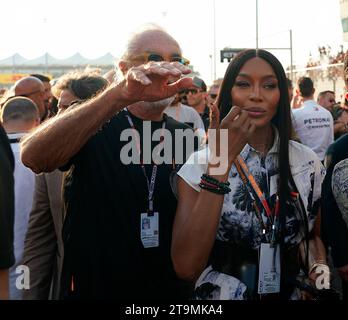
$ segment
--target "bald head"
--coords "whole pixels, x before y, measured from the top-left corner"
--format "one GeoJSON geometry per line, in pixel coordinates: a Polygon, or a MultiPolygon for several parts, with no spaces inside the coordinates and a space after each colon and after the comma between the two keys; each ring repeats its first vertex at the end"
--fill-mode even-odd
{"type": "Polygon", "coordinates": [[[152,53],[161,55],[164,59],[168,61],[172,61],[172,57],[181,57],[181,49],[177,41],[164,30],[156,26],[150,26],[142,29],[131,36],[127,44],[125,52],[122,57],[119,64],[120,69],[124,73],[132,66],[149,62],[142,56],[145,54],[152,53]]]}
{"type": "Polygon", "coordinates": [[[158,27],[149,27],[151,28],[146,28],[133,34],[129,40],[127,46],[126,51],[124,56],[135,55],[139,54],[143,52],[148,49],[151,44],[155,44],[158,41],[162,41],[169,43],[177,48],[177,51],[181,53],[181,49],[177,41],[165,31],[158,27]]]}
{"type": "MultiPolygon", "coordinates": [[[[128,42],[126,50],[118,64],[119,68],[123,75],[132,67],[147,63],[150,61],[165,61],[169,62],[182,60],[182,54],[181,49],[177,41],[165,31],[158,26],[150,25],[140,30],[132,35],[128,42]]],[[[139,102],[134,108],[139,107],[142,113],[145,110],[156,113],[161,112],[173,101],[174,97],[154,102],[139,102]]]]}
{"type": "Polygon", "coordinates": [[[44,85],[41,80],[35,77],[29,76],[21,79],[16,82],[14,86],[14,90],[15,96],[19,96],[26,97],[32,100],[37,106],[39,110],[41,120],[44,119],[47,114],[47,110],[44,103],[45,95],[45,89],[44,85]]]}
{"type": "Polygon", "coordinates": [[[39,124],[39,112],[37,107],[31,99],[23,97],[15,97],[8,100],[3,106],[1,113],[1,120],[3,123],[5,130],[9,133],[27,132],[39,124]]]}
{"type": "Polygon", "coordinates": [[[16,95],[26,95],[34,91],[39,90],[43,87],[43,85],[42,81],[37,78],[32,76],[28,76],[21,79],[16,82],[14,86],[14,90],[16,95]]]}

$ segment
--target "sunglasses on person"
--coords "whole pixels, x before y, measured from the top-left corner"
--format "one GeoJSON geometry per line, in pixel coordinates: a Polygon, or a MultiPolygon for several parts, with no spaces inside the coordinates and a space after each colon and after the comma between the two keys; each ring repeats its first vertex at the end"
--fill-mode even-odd
{"type": "MultiPolygon", "coordinates": [[[[162,55],[154,53],[146,53],[145,51],[145,53],[138,55],[135,57],[133,58],[137,59],[141,58],[147,62],[152,61],[157,62],[166,61],[166,60],[162,55]]],[[[167,60],[171,62],[178,62],[184,65],[189,65],[190,63],[191,62],[187,59],[179,55],[174,55],[167,59],[167,60]]]]}
{"type": "Polygon", "coordinates": [[[69,108],[75,104],[83,102],[83,100],[75,100],[66,105],[61,105],[63,104],[58,103],[57,108],[60,110],[58,111],[63,111],[69,108]]]}
{"type": "Polygon", "coordinates": [[[209,95],[212,99],[216,99],[217,98],[217,94],[209,94],[209,95]]]}
{"type": "Polygon", "coordinates": [[[23,97],[28,97],[33,95],[37,93],[44,93],[44,90],[43,92],[40,88],[39,90],[33,91],[25,94],[17,95],[23,97]]]}
{"type": "Polygon", "coordinates": [[[181,90],[180,94],[186,95],[190,93],[192,94],[196,94],[200,92],[198,89],[187,89],[182,91],[181,90]]]}

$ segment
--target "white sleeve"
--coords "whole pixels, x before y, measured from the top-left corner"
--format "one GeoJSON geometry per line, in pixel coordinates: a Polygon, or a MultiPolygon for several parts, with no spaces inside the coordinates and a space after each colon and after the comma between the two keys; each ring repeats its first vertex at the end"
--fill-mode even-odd
{"type": "Polygon", "coordinates": [[[205,146],[206,142],[206,134],[204,124],[199,114],[196,110],[191,107],[189,107],[190,115],[190,121],[193,122],[194,125],[195,135],[198,136],[199,140],[199,149],[201,149],[205,146]]]}
{"type": "Polygon", "coordinates": [[[329,142],[328,146],[333,143],[334,139],[334,123],[332,115],[330,113],[330,133],[329,142]]]}
{"type": "Polygon", "coordinates": [[[296,114],[295,110],[292,110],[291,108],[290,112],[292,125],[295,131],[296,131],[296,126],[297,128],[296,123],[296,114]]]}
{"type": "Polygon", "coordinates": [[[200,192],[199,182],[200,184],[202,174],[207,172],[208,162],[209,153],[208,146],[206,148],[196,152],[191,155],[187,161],[181,168],[177,174],[187,183],[194,189],[199,192],[200,192]]]}
{"type": "Polygon", "coordinates": [[[316,155],[314,163],[314,179],[313,194],[313,198],[312,202],[314,205],[314,202],[321,198],[322,184],[324,180],[326,174],[326,170],[319,158],[316,155]]]}

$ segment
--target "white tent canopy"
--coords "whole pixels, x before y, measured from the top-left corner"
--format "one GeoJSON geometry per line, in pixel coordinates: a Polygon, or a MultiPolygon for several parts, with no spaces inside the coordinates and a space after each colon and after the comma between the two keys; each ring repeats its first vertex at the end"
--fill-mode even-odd
{"type": "Polygon", "coordinates": [[[33,59],[27,59],[17,53],[9,57],[1,60],[0,61],[0,66],[26,66],[51,65],[49,66],[58,65],[72,66],[87,65],[99,65],[97,66],[113,65],[117,59],[110,52],[98,58],[94,59],[89,59],[84,57],[79,53],[77,53],[68,58],[64,59],[58,59],[54,57],[47,53],[37,58],[33,59]]]}

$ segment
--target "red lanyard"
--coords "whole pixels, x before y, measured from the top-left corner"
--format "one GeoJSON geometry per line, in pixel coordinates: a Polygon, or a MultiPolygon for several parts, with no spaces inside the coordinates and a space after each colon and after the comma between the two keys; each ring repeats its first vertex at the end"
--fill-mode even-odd
{"type": "MultiPolygon", "coordinates": [[[[154,191],[157,172],[157,165],[155,164],[153,165],[152,170],[150,182],[146,173],[145,167],[143,163],[143,159],[141,157],[141,147],[140,142],[138,138],[137,131],[127,109],[125,109],[127,113],[126,116],[130,126],[131,126],[133,133],[134,138],[136,141],[137,148],[140,158],[141,167],[146,180],[147,185],[148,189],[148,199],[149,203],[148,208],[149,212],[153,212],[153,195],[154,191]]],[[[164,120],[162,127],[161,138],[163,138],[164,131],[166,122],[164,120]]],[[[161,143],[165,140],[161,139],[160,143],[161,143]]]]}
{"type": "MultiPolygon", "coordinates": [[[[267,216],[273,225],[272,217],[272,213],[265,196],[264,192],[262,192],[256,181],[254,177],[250,172],[242,157],[239,155],[235,161],[234,163],[238,172],[246,186],[248,181],[263,207],[267,216]]],[[[275,217],[279,215],[279,200],[277,196],[274,215],[275,217]]],[[[249,192],[251,197],[255,202],[255,199],[252,192],[249,192]]]]}

